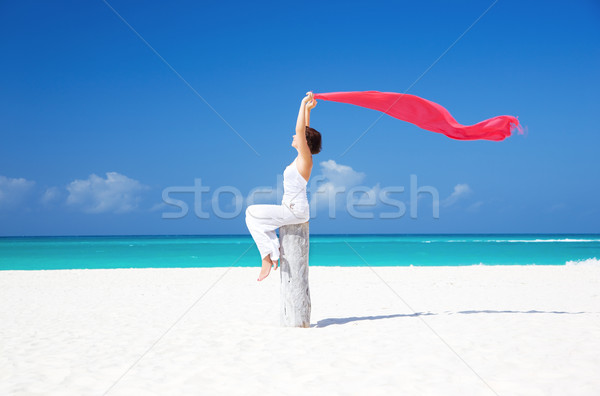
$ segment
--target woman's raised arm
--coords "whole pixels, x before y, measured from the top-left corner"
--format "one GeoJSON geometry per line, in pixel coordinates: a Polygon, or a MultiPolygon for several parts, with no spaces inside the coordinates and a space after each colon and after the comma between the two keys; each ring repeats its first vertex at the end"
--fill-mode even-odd
{"type": "Polygon", "coordinates": [[[307,96],[303,99],[299,110],[296,127],[296,134],[298,146],[299,151],[303,158],[307,159],[307,160],[311,158],[311,154],[306,137],[306,113],[307,103],[314,100],[312,92],[307,92],[307,96]]]}
{"type": "Polygon", "coordinates": [[[296,126],[296,133],[300,139],[300,137],[305,137],[305,133],[306,119],[305,120],[306,105],[312,98],[312,92],[307,92],[307,96],[303,98],[301,104],[298,115],[296,126]]]}
{"type": "Polygon", "coordinates": [[[305,107],[305,125],[309,127],[310,125],[310,113],[312,109],[316,106],[317,102],[317,100],[313,97],[312,101],[308,102],[305,107]]]}

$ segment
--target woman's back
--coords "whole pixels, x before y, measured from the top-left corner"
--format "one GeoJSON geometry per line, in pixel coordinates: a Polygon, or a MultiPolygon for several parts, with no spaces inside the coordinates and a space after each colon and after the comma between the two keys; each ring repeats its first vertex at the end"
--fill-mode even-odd
{"type": "Polygon", "coordinates": [[[297,167],[299,172],[308,183],[311,173],[313,164],[312,159],[308,160],[303,157],[300,155],[298,155],[295,160],[296,164],[297,167]]]}
{"type": "Polygon", "coordinates": [[[295,207],[304,207],[308,208],[308,202],[306,188],[308,181],[301,174],[298,168],[298,156],[291,164],[286,167],[283,174],[284,178],[283,182],[284,192],[282,204],[289,204],[293,203],[295,207]]]}

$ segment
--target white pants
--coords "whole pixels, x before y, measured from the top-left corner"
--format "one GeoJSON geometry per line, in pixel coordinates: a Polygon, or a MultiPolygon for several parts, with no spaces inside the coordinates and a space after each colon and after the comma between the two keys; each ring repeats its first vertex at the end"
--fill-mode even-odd
{"type": "Polygon", "coordinates": [[[262,260],[269,254],[272,261],[278,260],[280,256],[280,248],[279,239],[276,234],[275,230],[283,225],[303,223],[308,221],[310,217],[310,213],[308,205],[300,204],[289,204],[285,203],[280,205],[258,204],[248,206],[246,210],[246,224],[259,250],[262,260]]]}

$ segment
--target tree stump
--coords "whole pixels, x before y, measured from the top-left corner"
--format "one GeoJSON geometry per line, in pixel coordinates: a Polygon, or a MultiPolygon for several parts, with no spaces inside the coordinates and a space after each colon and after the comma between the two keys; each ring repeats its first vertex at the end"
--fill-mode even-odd
{"type": "Polygon", "coordinates": [[[280,260],[281,290],[281,326],[286,327],[310,327],[310,322],[311,304],[308,278],[309,238],[309,222],[280,226],[279,233],[280,245],[281,249],[280,260]]]}

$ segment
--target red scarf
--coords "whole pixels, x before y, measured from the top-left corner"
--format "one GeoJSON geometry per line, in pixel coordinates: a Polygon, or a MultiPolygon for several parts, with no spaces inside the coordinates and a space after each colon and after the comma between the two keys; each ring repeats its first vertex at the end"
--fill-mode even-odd
{"type": "Polygon", "coordinates": [[[480,139],[496,141],[500,141],[511,135],[515,127],[521,135],[523,131],[516,117],[505,115],[494,117],[469,126],[459,124],[445,108],[438,104],[413,95],[390,92],[367,91],[315,93],[313,98],[351,104],[380,111],[398,119],[409,122],[429,131],[440,133],[457,140],[475,140],[480,139]]]}

